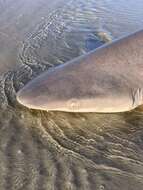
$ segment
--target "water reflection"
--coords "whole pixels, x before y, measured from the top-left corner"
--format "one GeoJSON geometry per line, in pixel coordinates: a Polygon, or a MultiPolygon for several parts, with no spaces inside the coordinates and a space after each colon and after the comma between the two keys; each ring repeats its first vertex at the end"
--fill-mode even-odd
{"type": "Polygon", "coordinates": [[[24,59],[28,62],[36,61],[45,64],[49,62],[53,64],[60,64],[80,55],[97,47],[103,44],[103,41],[109,41],[106,39],[113,39],[120,36],[134,31],[142,27],[143,21],[142,7],[143,3],[141,0],[137,0],[136,2],[130,0],[127,5],[123,0],[116,2],[109,0],[96,1],[92,0],[85,1],[81,0],[77,0],[75,1],[71,0],[63,6],[57,10],[50,16],[48,20],[44,20],[44,22],[27,41],[24,45],[22,52],[24,59]],[[104,35],[104,40],[102,39],[104,35]]]}

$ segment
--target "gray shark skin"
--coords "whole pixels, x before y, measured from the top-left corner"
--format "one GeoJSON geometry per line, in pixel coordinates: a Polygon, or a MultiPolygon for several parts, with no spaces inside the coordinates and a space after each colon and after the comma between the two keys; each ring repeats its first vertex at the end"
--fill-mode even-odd
{"type": "Polygon", "coordinates": [[[38,109],[50,111],[82,112],[90,112],[109,113],[129,111],[143,104],[143,29],[130,35],[114,41],[86,54],[55,68],[45,72],[38,77],[31,81],[20,90],[17,94],[17,100],[25,106],[34,109],[38,109]]]}

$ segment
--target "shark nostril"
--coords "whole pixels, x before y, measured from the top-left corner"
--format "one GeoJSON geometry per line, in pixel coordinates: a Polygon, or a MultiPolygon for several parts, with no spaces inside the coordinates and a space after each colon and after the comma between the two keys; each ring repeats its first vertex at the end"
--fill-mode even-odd
{"type": "Polygon", "coordinates": [[[79,101],[76,99],[70,99],[72,100],[68,101],[68,108],[72,111],[78,111],[80,107],[79,101]]]}

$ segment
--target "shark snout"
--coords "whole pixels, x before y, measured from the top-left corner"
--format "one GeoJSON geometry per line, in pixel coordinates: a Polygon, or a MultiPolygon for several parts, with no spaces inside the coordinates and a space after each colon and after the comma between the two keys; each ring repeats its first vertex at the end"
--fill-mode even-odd
{"type": "Polygon", "coordinates": [[[31,100],[32,96],[30,99],[30,94],[25,90],[21,89],[20,92],[19,90],[16,96],[17,101],[21,104],[25,106],[28,106],[28,108],[31,103],[31,100]]]}

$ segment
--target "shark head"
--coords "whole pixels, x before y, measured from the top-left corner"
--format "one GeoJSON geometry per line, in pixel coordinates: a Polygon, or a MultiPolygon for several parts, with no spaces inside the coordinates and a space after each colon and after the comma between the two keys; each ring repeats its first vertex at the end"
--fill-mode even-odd
{"type": "Polygon", "coordinates": [[[142,65],[143,57],[143,50],[142,46],[143,40],[143,31],[140,31],[120,39],[96,49],[89,53],[48,71],[47,71],[31,81],[22,88],[17,94],[17,100],[23,105],[33,109],[38,109],[50,111],[84,112],[117,112],[128,111],[142,104],[143,104],[143,95],[142,91],[143,83],[142,77],[143,69],[142,65]]]}

